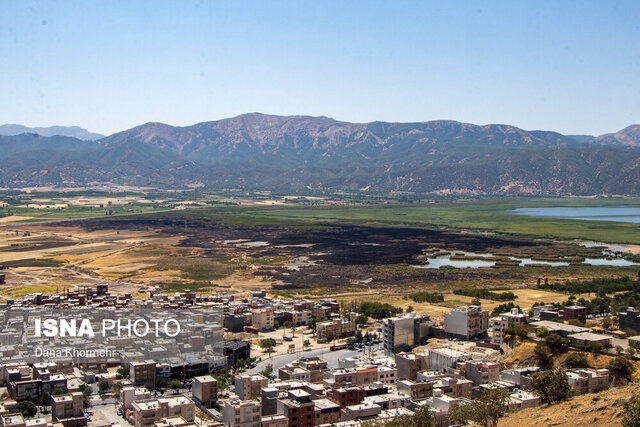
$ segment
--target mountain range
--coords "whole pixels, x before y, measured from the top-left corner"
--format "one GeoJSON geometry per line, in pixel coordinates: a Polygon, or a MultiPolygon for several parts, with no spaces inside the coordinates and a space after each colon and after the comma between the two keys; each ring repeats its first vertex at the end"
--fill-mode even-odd
{"type": "Polygon", "coordinates": [[[586,135],[565,135],[550,131],[527,131],[510,125],[494,124],[481,126],[453,121],[435,121],[412,123],[348,123],[325,117],[279,116],[251,113],[232,118],[179,127],[158,123],[149,123],[93,141],[62,135],[48,136],[33,132],[0,136],[0,185],[66,184],[75,185],[106,181],[126,184],[165,187],[199,184],[212,188],[281,189],[321,188],[326,189],[369,189],[429,193],[580,195],[611,194],[640,195],[640,125],[632,125],[618,132],[595,137],[586,135]]]}
{"type": "Polygon", "coordinates": [[[64,126],[36,127],[31,127],[15,124],[6,124],[4,125],[0,125],[0,135],[12,136],[24,133],[36,133],[42,136],[67,136],[77,138],[83,140],[96,140],[104,138],[104,135],[90,132],[85,129],[75,126],[68,127],[64,126]]]}

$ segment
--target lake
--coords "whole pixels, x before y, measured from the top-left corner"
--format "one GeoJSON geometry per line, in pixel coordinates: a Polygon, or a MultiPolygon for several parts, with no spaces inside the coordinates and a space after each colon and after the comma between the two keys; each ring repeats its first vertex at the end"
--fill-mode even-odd
{"type": "Polygon", "coordinates": [[[636,223],[640,223],[640,206],[628,206],[584,207],[559,207],[537,208],[519,208],[511,210],[501,211],[499,212],[515,215],[522,215],[547,218],[576,219],[583,220],[610,221],[636,223]]]}
{"type": "MultiPolygon", "coordinates": [[[[425,258],[427,264],[416,265],[412,265],[413,268],[426,269],[437,269],[441,267],[466,268],[494,267],[496,264],[496,260],[484,260],[480,259],[470,260],[451,260],[451,254],[436,253],[425,258]]],[[[604,266],[634,266],[640,264],[629,261],[622,258],[586,258],[581,264],[587,265],[604,266]]],[[[530,258],[521,258],[509,256],[509,260],[518,262],[518,266],[537,265],[544,265],[552,267],[562,267],[571,265],[567,262],[536,261],[530,258]]],[[[482,258],[492,258],[493,254],[455,251],[455,255],[463,255],[482,258]]]]}

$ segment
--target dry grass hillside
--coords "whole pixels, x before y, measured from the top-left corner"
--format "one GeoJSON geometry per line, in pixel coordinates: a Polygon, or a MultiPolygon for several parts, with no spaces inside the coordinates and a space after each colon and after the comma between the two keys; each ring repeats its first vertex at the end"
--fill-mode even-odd
{"type": "Polygon", "coordinates": [[[544,426],[563,426],[567,425],[578,426],[617,426],[621,425],[623,406],[630,398],[640,392],[640,383],[636,381],[623,387],[614,388],[595,394],[588,394],[575,397],[568,401],[558,404],[549,406],[545,405],[540,407],[527,409],[510,415],[501,419],[499,423],[499,427],[544,426]]]}
{"type": "MultiPolygon", "coordinates": [[[[507,356],[501,363],[506,368],[525,367],[538,365],[534,355],[534,351],[536,343],[529,341],[520,342],[507,356]]],[[[587,361],[590,368],[597,369],[608,368],[609,364],[616,356],[593,353],[587,353],[587,361]]],[[[566,356],[577,351],[569,351],[566,353],[561,353],[554,357],[553,364],[554,367],[563,367],[566,356]]],[[[640,380],[640,361],[636,360],[632,362],[635,368],[633,374],[633,380],[640,380]]]]}

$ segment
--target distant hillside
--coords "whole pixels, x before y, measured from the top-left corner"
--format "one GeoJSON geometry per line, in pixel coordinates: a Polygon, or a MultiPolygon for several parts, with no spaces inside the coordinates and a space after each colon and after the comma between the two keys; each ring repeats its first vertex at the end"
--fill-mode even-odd
{"type": "Polygon", "coordinates": [[[567,137],[582,143],[588,143],[592,142],[595,138],[595,136],[589,135],[566,135],[567,137]]]}
{"type": "Polygon", "coordinates": [[[6,124],[4,125],[0,125],[0,135],[12,136],[27,133],[36,133],[42,136],[63,136],[72,137],[84,140],[97,140],[103,138],[104,135],[90,132],[85,129],[76,126],[68,127],[63,126],[37,127],[33,128],[15,124],[6,124]]]}
{"type": "Polygon", "coordinates": [[[513,126],[496,124],[480,126],[452,121],[437,121],[414,123],[347,123],[324,117],[292,116],[285,117],[251,113],[228,119],[201,123],[186,127],[176,127],[159,123],[148,123],[90,143],[56,137],[31,141],[28,136],[2,137],[0,144],[9,148],[0,153],[0,181],[17,185],[34,182],[84,183],[98,181],[164,186],[201,183],[213,188],[288,189],[310,188],[366,188],[398,191],[489,194],[640,194],[640,139],[636,132],[624,130],[616,134],[615,141],[607,136],[586,140],[549,131],[526,131],[513,126]]]}
{"type": "Polygon", "coordinates": [[[624,146],[640,148],[640,125],[632,125],[615,133],[602,135],[594,139],[592,142],[603,145],[624,146]]]}

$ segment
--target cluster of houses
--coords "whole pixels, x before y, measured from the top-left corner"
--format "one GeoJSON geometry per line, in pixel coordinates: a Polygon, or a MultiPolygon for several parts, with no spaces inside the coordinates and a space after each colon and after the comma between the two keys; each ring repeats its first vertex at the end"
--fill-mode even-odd
{"type": "MultiPolygon", "coordinates": [[[[303,357],[279,367],[270,378],[260,374],[236,374],[228,391],[214,376],[221,368],[251,358],[250,342],[224,340],[223,332],[261,333],[282,325],[305,325],[313,322],[318,340],[331,340],[356,335],[356,314],[342,312],[336,300],[275,299],[260,290],[243,299],[223,292],[201,295],[189,291],[168,295],[155,290],[147,300],[111,294],[106,285],[55,295],[33,294],[10,302],[0,315],[4,328],[0,335],[0,381],[7,389],[9,398],[0,404],[0,427],[81,427],[90,423],[83,406],[82,385],[106,381],[110,386],[119,385],[118,410],[123,422],[138,427],[234,426],[241,427],[289,427],[327,425],[356,426],[365,420],[382,420],[412,413],[425,405],[433,413],[439,426],[449,426],[449,414],[454,406],[468,403],[487,390],[502,388],[509,392],[509,406],[514,411],[539,405],[539,398],[531,391],[531,377],[540,369],[536,366],[504,370],[499,361],[508,330],[524,324],[569,338],[577,347],[595,344],[608,348],[617,336],[598,328],[577,327],[564,321],[587,319],[584,307],[567,307],[559,312],[547,306],[534,307],[532,317],[515,309],[490,319],[489,312],[477,306],[454,308],[438,323],[425,314],[409,313],[383,320],[378,327],[385,354],[370,352],[340,359],[334,367],[318,356],[303,357]],[[185,329],[175,336],[150,337],[113,335],[100,337],[100,344],[116,349],[112,355],[38,357],[33,351],[34,346],[53,347],[60,345],[60,336],[36,336],[29,315],[68,308],[64,316],[90,320],[97,330],[103,318],[127,315],[149,322],[179,313],[185,329]],[[48,400],[52,409],[50,418],[23,419],[17,410],[17,402],[28,397],[37,402],[48,400]],[[174,379],[191,386],[189,391],[172,395],[156,394],[158,387],[174,379]],[[128,366],[128,378],[122,379],[113,368],[128,366]],[[424,346],[429,338],[446,338],[437,345],[424,346]]],[[[576,394],[597,392],[610,386],[608,370],[578,369],[567,371],[569,383],[576,394]]],[[[640,331],[640,317],[634,308],[619,314],[620,328],[640,331]]],[[[630,337],[629,346],[638,346],[639,337],[630,337]]],[[[74,339],[65,343],[80,344],[74,339]]]]}

